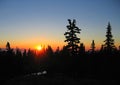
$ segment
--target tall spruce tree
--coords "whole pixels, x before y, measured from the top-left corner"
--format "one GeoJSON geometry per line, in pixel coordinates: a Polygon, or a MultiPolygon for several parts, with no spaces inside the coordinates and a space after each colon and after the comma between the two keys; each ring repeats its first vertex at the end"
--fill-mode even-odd
{"type": "Polygon", "coordinates": [[[74,18],[72,22],[70,19],[68,19],[69,25],[67,25],[67,29],[68,29],[66,33],[65,31],[65,35],[64,33],[66,40],[64,41],[68,43],[66,47],[69,49],[72,54],[73,55],[74,55],[78,53],[79,46],[78,45],[80,42],[80,38],[77,37],[77,34],[80,34],[81,29],[79,29],[76,25],[76,21],[74,18]]]}
{"type": "Polygon", "coordinates": [[[114,42],[113,36],[111,31],[112,29],[109,21],[108,23],[106,35],[106,40],[103,42],[105,42],[104,46],[104,50],[107,52],[112,52],[115,47],[114,42]]]}

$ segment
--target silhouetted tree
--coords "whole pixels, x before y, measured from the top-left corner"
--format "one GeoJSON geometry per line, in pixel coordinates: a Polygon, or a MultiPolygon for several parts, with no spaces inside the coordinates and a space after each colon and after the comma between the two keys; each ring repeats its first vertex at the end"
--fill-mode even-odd
{"type": "Polygon", "coordinates": [[[28,57],[33,57],[33,53],[31,49],[29,47],[27,54],[28,57]]]}
{"type": "Polygon", "coordinates": [[[64,55],[66,57],[70,55],[70,54],[66,46],[63,46],[62,51],[61,49],[61,54],[62,58],[64,55]]]}
{"type": "Polygon", "coordinates": [[[119,52],[120,50],[120,45],[118,48],[119,52]]]}
{"type": "Polygon", "coordinates": [[[81,29],[79,29],[76,25],[76,21],[74,18],[73,22],[69,19],[68,18],[69,25],[67,25],[67,30],[68,28],[67,32],[64,33],[66,34],[64,34],[66,38],[65,42],[68,42],[67,48],[71,51],[72,55],[79,53],[78,52],[78,48],[79,48],[78,44],[80,43],[80,38],[77,37],[77,33],[80,34],[81,29]]]}
{"type": "Polygon", "coordinates": [[[13,50],[10,46],[10,44],[11,43],[7,42],[6,47],[7,56],[12,56],[12,58],[15,54],[13,50]]]}
{"type": "Polygon", "coordinates": [[[115,46],[114,43],[114,39],[112,39],[113,37],[111,31],[112,29],[109,21],[107,28],[106,37],[106,41],[105,39],[104,43],[105,41],[104,48],[105,51],[110,53],[111,51],[112,53],[112,49],[113,50],[115,46]]]}
{"type": "Polygon", "coordinates": [[[27,53],[25,48],[23,52],[23,57],[26,57],[27,53]]]}
{"type": "Polygon", "coordinates": [[[80,44],[79,52],[80,54],[84,54],[85,52],[85,47],[83,43],[80,44]]]}
{"type": "Polygon", "coordinates": [[[46,48],[46,52],[47,56],[52,57],[53,55],[53,51],[52,47],[48,45],[47,50],[46,48]]]}
{"type": "Polygon", "coordinates": [[[6,49],[7,51],[11,50],[10,43],[8,41],[6,45],[6,49]]]}
{"type": "Polygon", "coordinates": [[[94,53],[95,51],[95,44],[94,40],[92,40],[91,47],[91,52],[94,53]]]}
{"type": "Polygon", "coordinates": [[[16,48],[16,56],[20,56],[21,58],[22,55],[21,50],[18,48],[16,48]]]}
{"type": "Polygon", "coordinates": [[[104,45],[102,44],[100,49],[101,53],[104,49],[104,45]]]}
{"type": "Polygon", "coordinates": [[[56,55],[58,55],[60,51],[59,47],[58,46],[55,52],[56,55]]]}

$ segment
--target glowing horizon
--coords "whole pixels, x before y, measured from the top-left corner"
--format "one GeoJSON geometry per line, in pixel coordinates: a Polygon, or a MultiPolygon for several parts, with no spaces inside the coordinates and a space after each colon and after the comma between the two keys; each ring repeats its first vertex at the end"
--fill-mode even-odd
{"type": "Polygon", "coordinates": [[[21,1],[13,0],[5,0],[1,1],[0,2],[0,48],[5,48],[7,41],[10,42],[12,48],[17,48],[15,47],[29,49],[29,48],[33,49],[37,45],[44,45],[47,47],[49,44],[54,50],[59,46],[61,49],[64,45],[68,44],[64,42],[65,39],[64,34],[67,30],[66,25],[67,27],[68,23],[67,19],[76,19],[76,26],[77,26],[81,29],[81,33],[77,36],[80,38],[80,42],[84,44],[87,51],[88,50],[89,50],[93,39],[95,42],[96,49],[99,49],[104,42],[103,41],[107,38],[105,37],[106,33],[106,29],[108,22],[110,22],[112,27],[112,32],[113,38],[115,41],[115,45],[116,47],[120,46],[120,28],[119,30],[120,24],[120,4],[119,6],[120,1],[108,0],[91,0],[93,1],[87,0],[78,0],[72,1],[74,0],[69,0],[69,2],[66,0],[35,0],[37,1],[31,0],[19,0],[21,1]]]}
{"type": "MultiPolygon", "coordinates": [[[[11,48],[16,49],[16,48],[23,49],[31,49],[36,50],[37,45],[38,46],[41,46],[42,48],[45,47],[46,48],[50,45],[54,51],[57,49],[58,46],[60,49],[60,51],[63,47],[64,46],[68,44],[64,42],[63,42],[58,45],[57,43],[56,46],[53,42],[53,44],[49,44],[37,43],[25,43],[27,44],[21,43],[17,43],[13,42],[15,43],[11,42],[13,43],[9,42],[11,47],[11,48]]],[[[85,50],[87,51],[91,49],[90,46],[91,48],[91,42],[88,43],[90,44],[83,43],[85,46],[85,50]]],[[[97,43],[97,45],[95,41],[95,48],[96,46],[95,50],[100,50],[101,46],[103,43],[99,44],[101,43],[97,43]]],[[[2,44],[0,48],[6,48],[6,43],[8,42],[4,43],[3,46],[2,44]]],[[[117,44],[114,45],[118,48],[119,45],[115,45],[117,44]]]]}

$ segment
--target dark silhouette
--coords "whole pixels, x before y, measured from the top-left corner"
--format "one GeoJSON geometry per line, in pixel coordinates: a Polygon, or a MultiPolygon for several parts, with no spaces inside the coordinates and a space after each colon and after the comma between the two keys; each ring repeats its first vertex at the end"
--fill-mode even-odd
{"type": "Polygon", "coordinates": [[[79,46],[78,45],[80,42],[80,38],[78,38],[76,34],[78,34],[76,33],[80,34],[81,29],[79,29],[76,25],[76,20],[74,19],[72,23],[70,19],[68,19],[69,25],[67,25],[67,30],[68,28],[67,32],[64,33],[66,34],[64,34],[66,38],[65,42],[68,42],[68,45],[66,47],[71,51],[72,55],[79,53],[78,52],[79,46]]]}
{"type": "Polygon", "coordinates": [[[26,49],[24,49],[23,56],[24,57],[28,56],[27,55],[26,49]]]}
{"type": "Polygon", "coordinates": [[[84,85],[95,84],[106,84],[104,85],[109,84],[115,85],[119,83],[120,69],[119,70],[120,62],[120,46],[116,49],[114,44],[114,40],[112,39],[112,35],[110,23],[108,23],[108,27],[107,28],[105,44],[101,45],[101,49],[96,51],[95,47],[95,43],[92,39],[91,47],[89,51],[85,51],[85,45],[82,43],[80,43],[80,38],[77,37],[77,33],[80,34],[80,30],[77,26],[76,28],[76,23],[74,19],[73,21],[69,20],[69,25],[67,26],[68,30],[64,35],[65,35],[66,39],[65,41],[69,43],[61,49],[59,47],[54,51],[50,45],[47,48],[43,47],[42,51],[37,52],[36,50],[28,49],[29,50],[26,49],[22,50],[18,48],[14,49],[12,48],[10,43],[8,42],[7,41],[6,48],[7,49],[0,49],[0,84],[7,85],[17,85],[15,84],[21,85],[22,83],[29,84],[35,84],[37,85],[42,84],[49,85],[54,84],[58,85],[65,84],[81,85],[86,84],[84,85]]]}
{"type": "Polygon", "coordinates": [[[7,51],[11,50],[10,43],[8,41],[6,45],[6,49],[7,51]]]}
{"type": "Polygon", "coordinates": [[[118,49],[119,49],[120,52],[120,45],[118,49]]]}
{"type": "Polygon", "coordinates": [[[79,50],[79,54],[84,54],[85,52],[85,47],[83,43],[81,43],[80,46],[79,50]]]}
{"type": "Polygon", "coordinates": [[[92,40],[91,47],[91,52],[94,53],[95,51],[95,45],[94,40],[92,40]]]}
{"type": "Polygon", "coordinates": [[[115,49],[114,40],[115,39],[112,39],[113,36],[111,32],[112,29],[109,21],[107,28],[106,36],[106,40],[103,42],[105,42],[104,46],[104,50],[109,53],[110,53],[115,49]]]}

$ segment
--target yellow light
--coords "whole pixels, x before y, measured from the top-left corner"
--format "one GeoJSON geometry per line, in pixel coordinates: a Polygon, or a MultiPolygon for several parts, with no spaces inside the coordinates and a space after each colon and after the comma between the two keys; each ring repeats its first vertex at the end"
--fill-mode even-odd
{"type": "Polygon", "coordinates": [[[38,51],[42,50],[42,47],[41,46],[37,46],[36,48],[38,51]]]}

